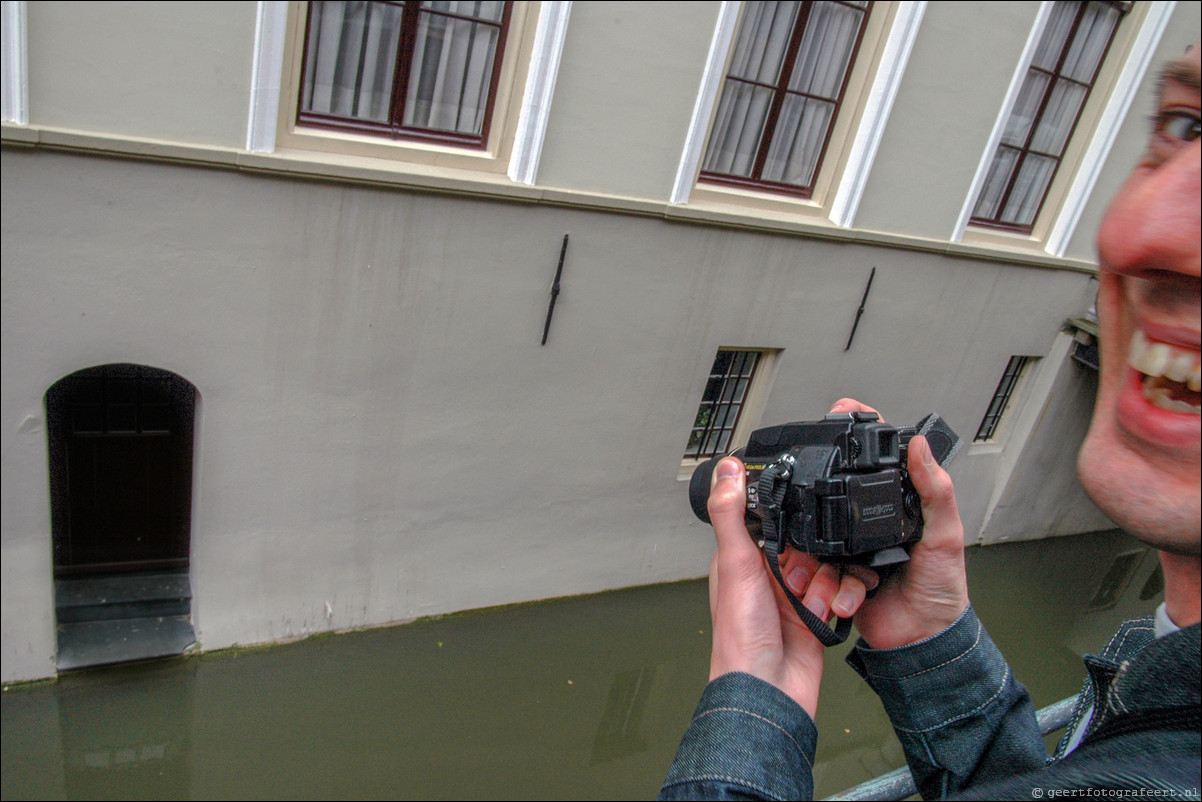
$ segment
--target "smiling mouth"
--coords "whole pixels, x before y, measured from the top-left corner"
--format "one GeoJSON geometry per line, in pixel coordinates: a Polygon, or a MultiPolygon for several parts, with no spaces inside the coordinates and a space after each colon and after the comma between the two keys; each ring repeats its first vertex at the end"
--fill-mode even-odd
{"type": "Polygon", "coordinates": [[[1137,330],[1131,340],[1128,358],[1128,365],[1143,375],[1142,388],[1143,395],[1153,406],[1170,411],[1198,415],[1202,414],[1202,400],[1199,353],[1160,342],[1149,341],[1141,330],[1137,330]]]}

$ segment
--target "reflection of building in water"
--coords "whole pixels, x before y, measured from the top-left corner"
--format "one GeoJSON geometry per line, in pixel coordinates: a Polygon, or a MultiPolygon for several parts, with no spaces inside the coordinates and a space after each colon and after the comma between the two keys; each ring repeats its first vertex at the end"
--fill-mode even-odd
{"type": "Polygon", "coordinates": [[[903,424],[936,410],[971,443],[952,466],[970,542],[993,543],[1108,528],[1074,482],[1073,459],[1092,400],[1093,370],[1069,356],[1095,294],[1093,234],[1109,196],[1141,152],[1156,63],[1181,52],[1199,25],[1198,3],[882,3],[497,3],[451,14],[437,4],[291,3],[119,5],[6,2],[3,7],[3,478],[3,681],[34,679],[95,662],[278,641],[474,608],[698,577],[708,572],[710,537],[689,512],[682,476],[703,456],[736,444],[757,426],[820,417],[839,396],[861,397],[903,424]],[[127,574],[173,578],[113,600],[99,586],[127,574]],[[58,582],[83,582],[97,602],[78,609],[58,582]]]}
{"type": "Polygon", "coordinates": [[[1116,554],[1097,584],[1095,592],[1075,622],[1065,640],[1066,644],[1078,654],[1097,653],[1114,631],[1113,621],[1149,615],[1163,599],[1164,583],[1163,572],[1156,552],[1150,548],[1141,546],[1116,554]]]}
{"type": "MultiPolygon", "coordinates": [[[[640,798],[655,794],[707,681],[712,633],[705,581],[691,581],[480,611],[269,648],[211,653],[180,661],[160,661],[66,674],[54,682],[10,686],[3,695],[3,798],[456,798],[640,798]]],[[[1015,673],[1042,707],[1076,692],[1085,674],[1073,641],[1084,619],[1104,630],[1087,648],[1093,652],[1107,639],[1150,565],[1141,565],[1114,608],[1088,610],[1113,559],[1133,549],[1133,539],[1111,532],[970,549],[968,567],[974,607],[1003,647],[1015,673]]],[[[852,642],[828,650],[817,717],[822,732],[815,766],[816,796],[822,798],[902,765],[905,759],[877,696],[843,660],[852,642]]]]}
{"type": "Polygon", "coordinates": [[[656,671],[655,666],[647,666],[619,673],[615,676],[609,691],[608,701],[594,740],[592,763],[602,763],[622,756],[644,751],[647,747],[646,733],[641,732],[643,714],[650,694],[656,671]]]}
{"type": "Polygon", "coordinates": [[[130,789],[138,789],[147,798],[188,798],[192,797],[191,766],[192,739],[195,726],[193,712],[197,667],[195,663],[183,663],[156,670],[140,667],[131,672],[120,667],[90,676],[86,684],[64,680],[58,698],[58,722],[63,754],[62,769],[66,798],[127,798],[130,789]]]}

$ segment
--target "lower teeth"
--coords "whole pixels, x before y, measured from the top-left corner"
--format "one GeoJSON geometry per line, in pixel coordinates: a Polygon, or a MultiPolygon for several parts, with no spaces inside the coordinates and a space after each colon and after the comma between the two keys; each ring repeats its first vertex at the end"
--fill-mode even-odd
{"type": "Polygon", "coordinates": [[[1169,388],[1158,383],[1157,379],[1150,377],[1145,377],[1142,388],[1144,398],[1154,405],[1165,410],[1183,413],[1202,414],[1202,406],[1192,404],[1188,402],[1172,398],[1169,388]]]}

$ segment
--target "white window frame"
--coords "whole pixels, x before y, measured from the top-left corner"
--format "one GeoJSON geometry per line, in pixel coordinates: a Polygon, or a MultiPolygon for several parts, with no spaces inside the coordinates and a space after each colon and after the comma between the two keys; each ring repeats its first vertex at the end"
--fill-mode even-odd
{"type": "Polygon", "coordinates": [[[285,149],[328,153],[335,159],[341,156],[378,158],[439,168],[447,167],[507,175],[514,182],[533,186],[535,182],[571,8],[572,2],[516,3],[488,146],[482,151],[430,143],[387,140],[345,132],[316,130],[295,124],[305,4],[283,0],[260,0],[258,8],[246,150],[269,155],[285,149]]]}
{"type": "MultiPolygon", "coordinates": [[[[738,203],[741,197],[758,196],[763,202],[781,209],[821,214],[838,227],[852,227],[858,207],[927,5],[923,2],[877,3],[873,15],[893,15],[886,32],[870,38],[867,31],[852,72],[861,75],[858,85],[849,84],[849,92],[863,93],[856,102],[845,101],[839,114],[860,115],[850,143],[841,154],[827,152],[814,195],[808,201],[746,190],[696,186],[705,145],[725,76],[743,3],[735,0],[723,0],[719,13],[669,201],[682,206],[703,195],[707,199],[724,196],[738,203]],[[817,190],[819,182],[830,185],[824,190],[817,190]]],[[[877,22],[870,18],[870,29],[877,22]]]]}
{"type": "Polygon", "coordinates": [[[1030,235],[989,230],[969,225],[979,195],[983,188],[1006,124],[1020,91],[1051,12],[1053,0],[1043,0],[1025,46],[1016,65],[1009,88],[998,114],[951,236],[952,242],[1034,248],[1056,257],[1063,257],[1106,160],[1176,4],[1172,2],[1137,4],[1128,14],[1135,23],[1119,29],[1107,58],[1101,67],[1075,133],[1062,158],[1062,165],[1047,192],[1047,199],[1030,235]]]}
{"type": "Polygon", "coordinates": [[[27,5],[25,0],[3,0],[0,10],[0,23],[2,23],[3,35],[0,41],[0,68],[3,74],[0,78],[0,118],[5,122],[23,126],[28,124],[28,78],[26,21],[27,17],[27,5]]]}

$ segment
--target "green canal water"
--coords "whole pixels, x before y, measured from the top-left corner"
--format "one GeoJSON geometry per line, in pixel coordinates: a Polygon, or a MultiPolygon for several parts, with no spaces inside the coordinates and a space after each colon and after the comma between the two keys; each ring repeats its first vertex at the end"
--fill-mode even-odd
{"type": "MultiPolygon", "coordinates": [[[[649,799],[655,796],[706,680],[710,633],[705,581],[698,580],[467,613],[382,629],[313,638],[292,644],[81,672],[51,682],[5,687],[2,697],[2,799],[649,799]]],[[[1153,610],[1162,597],[1155,555],[1122,533],[1103,533],[968,550],[973,603],[1040,707],[1075,693],[1084,675],[1079,655],[1100,647],[1119,620],[1153,610]]],[[[902,754],[875,697],[842,660],[848,646],[830,650],[818,722],[821,736],[815,772],[817,796],[826,796],[901,765],[902,754]]]]}

